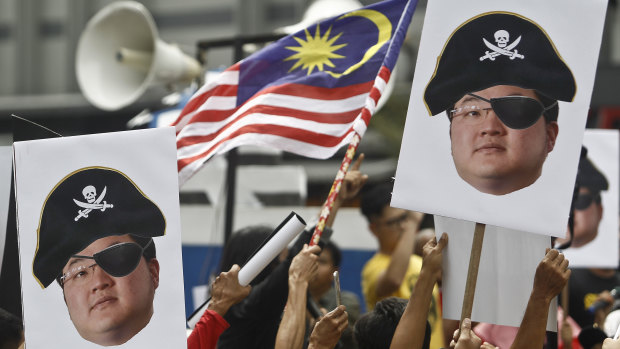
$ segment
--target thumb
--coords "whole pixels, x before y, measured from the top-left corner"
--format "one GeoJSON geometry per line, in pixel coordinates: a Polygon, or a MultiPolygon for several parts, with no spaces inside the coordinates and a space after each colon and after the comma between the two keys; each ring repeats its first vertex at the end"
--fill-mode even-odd
{"type": "Polygon", "coordinates": [[[471,319],[467,318],[466,318],[462,321],[461,326],[461,330],[460,337],[463,337],[467,339],[471,337],[471,319]]]}

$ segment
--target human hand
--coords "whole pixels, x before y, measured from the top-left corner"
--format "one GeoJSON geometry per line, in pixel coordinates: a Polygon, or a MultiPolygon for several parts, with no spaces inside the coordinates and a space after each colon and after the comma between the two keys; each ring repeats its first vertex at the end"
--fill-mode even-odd
{"type": "Polygon", "coordinates": [[[609,338],[608,338],[604,340],[602,347],[602,349],[620,349],[620,340],[616,340],[609,338]]]}
{"type": "Polygon", "coordinates": [[[450,348],[457,349],[477,349],[481,348],[482,341],[471,329],[471,320],[468,318],[466,318],[462,321],[460,330],[457,329],[454,333],[453,339],[450,344],[450,348]]]}
{"type": "Polygon", "coordinates": [[[549,303],[554,297],[560,293],[567,283],[570,276],[571,272],[568,268],[569,261],[565,258],[563,254],[554,249],[547,248],[545,257],[542,260],[537,267],[534,279],[534,284],[532,293],[543,298],[549,303]]]}
{"type": "Polygon", "coordinates": [[[355,162],[347,172],[342,182],[337,199],[340,203],[344,202],[353,198],[357,195],[368,179],[368,175],[361,173],[359,169],[365,157],[365,156],[362,152],[358,157],[358,158],[355,162]]]}
{"type": "Polygon", "coordinates": [[[448,242],[448,236],[444,231],[438,243],[435,237],[428,241],[423,248],[423,258],[422,271],[428,271],[433,277],[437,281],[441,280],[442,274],[442,252],[444,248],[448,242]]]}
{"type": "Polygon", "coordinates": [[[310,336],[308,349],[331,348],[335,347],[343,332],[348,327],[348,315],[345,309],[345,305],[341,305],[336,308],[321,318],[314,327],[310,336]]]}
{"type": "Polygon", "coordinates": [[[484,342],[480,347],[480,349],[499,349],[499,347],[497,347],[494,345],[487,342],[484,342]]]}
{"type": "Polygon", "coordinates": [[[239,302],[249,295],[252,286],[240,286],[238,279],[238,275],[240,268],[237,264],[234,264],[228,272],[222,272],[215,280],[212,286],[211,295],[211,302],[208,308],[215,311],[222,316],[226,313],[231,306],[239,302]]]}
{"type": "Polygon", "coordinates": [[[319,246],[315,245],[310,247],[305,243],[302,249],[293,259],[289,268],[289,282],[296,283],[306,283],[314,277],[318,270],[318,255],[321,250],[319,246]]]}

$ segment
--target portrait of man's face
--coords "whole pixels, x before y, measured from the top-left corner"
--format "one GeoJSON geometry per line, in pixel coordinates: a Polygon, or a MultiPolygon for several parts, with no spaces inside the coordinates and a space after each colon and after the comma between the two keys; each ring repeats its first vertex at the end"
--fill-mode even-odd
{"type": "MultiPolygon", "coordinates": [[[[143,329],[149,322],[153,313],[153,303],[154,295],[159,283],[159,265],[156,258],[147,261],[144,257],[140,257],[139,263],[135,270],[123,277],[114,277],[105,272],[94,260],[76,257],[72,257],[63,269],[63,275],[69,275],[63,283],[63,288],[65,300],[70,317],[80,335],[87,340],[105,346],[118,345],[126,342],[143,329]]],[[[136,243],[128,234],[120,236],[110,236],[98,239],[76,255],[89,256],[120,243],[136,243]]]]}
{"type": "Polygon", "coordinates": [[[599,225],[603,215],[603,208],[600,199],[600,193],[592,193],[589,188],[581,187],[576,201],[583,203],[582,206],[576,207],[574,211],[574,231],[573,240],[571,246],[574,247],[581,247],[595,239],[598,233],[599,225]]]}
{"type": "Polygon", "coordinates": [[[487,100],[510,96],[519,96],[528,97],[540,102],[534,90],[507,85],[498,85],[466,95],[455,103],[454,110],[459,112],[452,114],[450,127],[451,149],[455,167],[460,177],[481,192],[496,195],[503,195],[529,186],[539,178],[542,172],[542,168],[548,153],[552,151],[559,131],[557,121],[548,121],[540,114],[534,124],[524,129],[517,129],[509,127],[500,119],[487,100]]]}

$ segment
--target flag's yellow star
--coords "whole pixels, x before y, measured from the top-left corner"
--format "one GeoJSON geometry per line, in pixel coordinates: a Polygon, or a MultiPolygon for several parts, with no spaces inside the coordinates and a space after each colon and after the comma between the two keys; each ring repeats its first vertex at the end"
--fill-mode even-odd
{"type": "Polygon", "coordinates": [[[333,45],[336,40],[343,34],[341,33],[329,39],[331,31],[331,27],[321,36],[319,25],[317,24],[314,37],[305,29],[306,39],[293,37],[300,46],[286,46],[287,49],[297,52],[284,60],[297,60],[293,66],[288,70],[290,72],[301,66],[301,69],[306,69],[309,76],[316,67],[320,71],[324,71],[324,65],[332,68],[336,66],[329,59],[345,58],[342,56],[333,52],[347,45],[345,44],[333,45]]]}

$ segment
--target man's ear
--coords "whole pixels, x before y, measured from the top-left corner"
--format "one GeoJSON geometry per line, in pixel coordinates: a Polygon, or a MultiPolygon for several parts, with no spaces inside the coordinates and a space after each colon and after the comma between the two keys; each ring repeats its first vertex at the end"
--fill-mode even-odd
{"type": "Polygon", "coordinates": [[[546,123],[547,145],[547,153],[550,153],[554,148],[555,144],[559,131],[559,127],[557,122],[556,121],[552,121],[547,123],[546,123]]]}
{"type": "Polygon", "coordinates": [[[151,260],[147,262],[148,267],[154,287],[154,289],[157,289],[159,284],[159,275],[160,267],[157,259],[156,258],[152,258],[151,260]]]}

